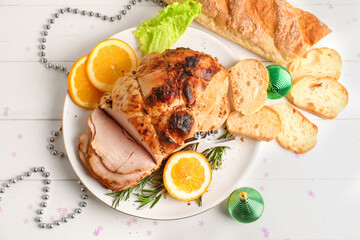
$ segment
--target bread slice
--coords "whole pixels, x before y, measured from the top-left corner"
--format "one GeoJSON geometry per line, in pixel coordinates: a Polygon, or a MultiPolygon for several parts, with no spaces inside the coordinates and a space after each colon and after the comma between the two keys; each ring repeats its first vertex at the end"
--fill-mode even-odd
{"type": "Polygon", "coordinates": [[[305,153],[312,149],[316,145],[317,139],[318,128],[298,111],[287,103],[283,104],[279,104],[271,107],[279,114],[281,121],[281,132],[278,134],[277,139],[281,146],[288,150],[293,151],[300,154],[305,153]]]}
{"type": "Polygon", "coordinates": [[[269,77],[268,76],[268,72],[264,65],[258,60],[254,59],[246,59],[239,62],[235,65],[229,69],[229,80],[231,88],[232,98],[233,105],[236,111],[240,112],[245,115],[249,115],[254,113],[260,109],[264,105],[267,98],[267,91],[269,77]]]}
{"type": "Polygon", "coordinates": [[[228,118],[226,123],[228,131],[234,134],[239,134],[247,136],[261,140],[269,141],[274,139],[279,133],[281,129],[281,122],[278,113],[269,107],[263,106],[260,110],[253,114],[249,115],[244,115],[236,111],[232,112],[228,118]]]}
{"type": "Polygon", "coordinates": [[[348,93],[346,89],[337,81],[332,79],[325,78],[317,79],[311,76],[307,76],[300,79],[294,84],[290,92],[287,96],[290,102],[299,107],[312,112],[320,116],[325,118],[332,119],[336,117],[346,106],[348,102],[348,93]]]}
{"type": "Polygon", "coordinates": [[[342,61],[340,56],[335,50],[324,47],[324,48],[313,49],[307,52],[305,56],[297,58],[293,61],[289,65],[288,69],[292,77],[294,82],[301,78],[305,76],[310,75],[316,78],[330,78],[336,80],[340,78],[341,73],[342,61]]]}

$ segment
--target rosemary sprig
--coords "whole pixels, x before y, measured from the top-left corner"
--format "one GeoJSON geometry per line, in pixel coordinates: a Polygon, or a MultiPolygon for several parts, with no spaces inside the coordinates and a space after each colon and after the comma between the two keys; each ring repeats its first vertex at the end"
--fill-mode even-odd
{"type": "Polygon", "coordinates": [[[229,147],[225,146],[218,146],[216,147],[207,149],[201,153],[208,159],[212,170],[218,170],[218,168],[222,165],[223,157],[224,153],[225,155],[226,149],[229,147]]]}
{"type": "MultiPolygon", "coordinates": [[[[201,153],[208,159],[208,160],[212,169],[212,170],[216,170],[222,165],[223,157],[224,153],[225,155],[226,149],[229,147],[225,146],[218,146],[211,148],[207,149],[201,153]]],[[[218,138],[218,139],[222,139],[227,138],[233,136],[228,132],[227,132],[218,138]]]]}
{"type": "Polygon", "coordinates": [[[190,144],[184,147],[183,149],[179,150],[180,151],[197,151],[197,150],[199,143],[192,143],[194,144],[190,144]]]}
{"type": "Polygon", "coordinates": [[[223,139],[228,138],[233,136],[234,135],[230,134],[227,130],[226,133],[219,137],[218,139],[223,139]]]}
{"type": "Polygon", "coordinates": [[[124,201],[128,200],[133,192],[139,189],[140,189],[141,192],[147,184],[154,176],[156,172],[155,172],[141,180],[140,179],[135,187],[133,187],[119,191],[114,191],[110,193],[106,194],[106,195],[114,197],[113,204],[112,202],[112,207],[118,208],[120,201],[124,201]]]}
{"type": "Polygon", "coordinates": [[[115,198],[112,204],[112,207],[116,207],[118,206],[120,201],[125,200],[125,201],[129,199],[130,197],[130,196],[135,189],[137,187],[133,187],[120,191],[114,191],[105,195],[110,196],[111,196],[115,198]]]}
{"type": "MultiPolygon", "coordinates": [[[[162,196],[166,197],[167,192],[163,182],[163,169],[165,165],[166,161],[164,161],[160,169],[148,176],[141,180],[139,180],[137,186],[119,191],[114,191],[105,195],[114,197],[112,205],[115,208],[119,206],[120,201],[125,201],[129,199],[132,194],[138,198],[134,202],[140,203],[138,210],[150,204],[150,208],[154,207],[158,203],[162,196]],[[138,191],[137,194],[133,192],[138,191]]],[[[210,163],[212,170],[217,170],[222,163],[222,159],[227,147],[225,146],[220,146],[207,149],[202,153],[207,158],[210,163]]],[[[199,143],[195,143],[187,146],[179,151],[187,151],[189,150],[196,151],[199,143]]],[[[219,139],[230,137],[232,135],[227,132],[218,138],[219,139]]],[[[200,207],[202,204],[202,196],[195,200],[200,207]]]]}
{"type": "Polygon", "coordinates": [[[139,198],[134,202],[139,202],[140,204],[141,205],[137,208],[139,209],[151,203],[150,208],[154,207],[156,204],[161,198],[163,195],[164,197],[167,192],[163,182],[163,169],[164,163],[161,168],[157,171],[153,173],[153,175],[149,179],[147,183],[148,183],[148,188],[145,188],[146,183],[142,188],[141,186],[140,191],[141,192],[133,194],[139,198]]]}
{"type": "Polygon", "coordinates": [[[200,208],[202,205],[202,199],[203,195],[200,196],[200,197],[196,199],[196,202],[200,208]]]}
{"type": "Polygon", "coordinates": [[[147,205],[151,203],[150,208],[154,207],[156,204],[166,192],[164,185],[159,185],[161,186],[157,186],[154,190],[150,189],[145,189],[140,193],[133,194],[139,198],[134,202],[139,202],[140,204],[141,205],[137,208],[140,209],[147,205]]]}

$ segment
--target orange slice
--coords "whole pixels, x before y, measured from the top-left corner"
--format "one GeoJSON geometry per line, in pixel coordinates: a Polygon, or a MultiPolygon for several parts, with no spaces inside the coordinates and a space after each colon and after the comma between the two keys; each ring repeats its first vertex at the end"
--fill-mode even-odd
{"type": "Polygon", "coordinates": [[[196,199],[202,195],[206,192],[210,184],[212,176],[211,168],[209,163],[205,156],[195,151],[183,151],[174,154],[170,158],[166,164],[163,176],[164,184],[167,190],[171,196],[179,200],[184,201],[190,201],[196,199]]]}
{"type": "Polygon", "coordinates": [[[104,94],[93,86],[89,80],[86,73],[86,63],[88,56],[86,55],[75,62],[72,67],[69,73],[68,78],[68,90],[69,94],[74,102],[81,107],[88,109],[92,109],[96,107],[100,98],[104,94]]]}
{"type": "Polygon", "coordinates": [[[128,44],[123,41],[116,39],[108,39],[97,44],[91,52],[86,65],[86,69],[89,79],[94,86],[98,89],[102,91],[111,91],[113,85],[118,78],[125,73],[127,73],[136,70],[138,64],[136,55],[134,51],[128,44]]]}

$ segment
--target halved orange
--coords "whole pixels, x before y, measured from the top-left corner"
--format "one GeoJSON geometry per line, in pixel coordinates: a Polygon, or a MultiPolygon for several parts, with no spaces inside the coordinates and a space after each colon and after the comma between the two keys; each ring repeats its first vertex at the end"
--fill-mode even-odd
{"type": "Polygon", "coordinates": [[[163,176],[164,184],[167,190],[171,196],[179,200],[184,201],[188,201],[195,200],[206,192],[210,184],[212,176],[211,168],[209,163],[205,156],[195,151],[184,151],[173,154],[169,159],[165,166],[163,176]]]}
{"type": "Polygon", "coordinates": [[[68,78],[68,90],[69,94],[74,102],[81,107],[88,109],[92,109],[96,107],[100,98],[104,94],[92,85],[87,76],[86,69],[85,69],[88,56],[86,55],[77,60],[73,65],[69,73],[68,78]]]}
{"type": "Polygon", "coordinates": [[[101,42],[96,45],[89,55],[89,57],[86,65],[86,69],[89,79],[94,86],[98,89],[102,91],[111,91],[113,85],[118,78],[125,73],[127,73],[136,70],[138,62],[136,55],[133,49],[126,43],[118,39],[108,39],[101,42]]]}

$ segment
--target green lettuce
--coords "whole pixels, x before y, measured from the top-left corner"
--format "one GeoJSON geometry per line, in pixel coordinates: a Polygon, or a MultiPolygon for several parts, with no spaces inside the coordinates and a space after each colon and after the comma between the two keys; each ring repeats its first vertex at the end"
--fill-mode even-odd
{"type": "Polygon", "coordinates": [[[199,15],[201,11],[202,4],[193,0],[185,0],[183,4],[176,2],[169,5],[163,10],[159,10],[159,12],[157,16],[146,21],[142,21],[141,24],[134,33],[135,37],[139,40],[140,48],[144,53],[146,55],[152,52],[157,52],[161,53],[172,46],[182,35],[184,33],[195,17],[199,15]]]}

